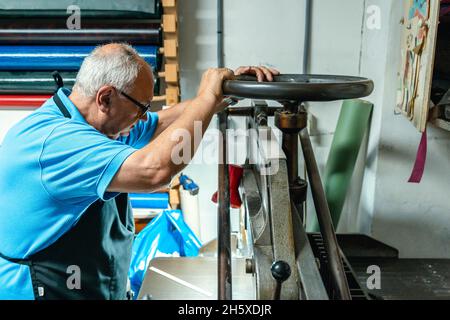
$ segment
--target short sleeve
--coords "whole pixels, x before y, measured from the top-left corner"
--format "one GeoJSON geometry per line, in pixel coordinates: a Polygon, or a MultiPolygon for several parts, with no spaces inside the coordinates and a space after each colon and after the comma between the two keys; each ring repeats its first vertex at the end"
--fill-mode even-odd
{"type": "Polygon", "coordinates": [[[128,145],[134,148],[139,149],[143,147],[149,143],[153,136],[158,125],[158,120],[159,120],[157,112],[148,112],[147,115],[148,121],[138,121],[135,126],[131,131],[129,136],[125,137],[120,137],[119,140],[128,145]]]}
{"type": "Polygon", "coordinates": [[[85,124],[74,122],[66,122],[53,130],[44,142],[39,162],[41,167],[41,182],[51,197],[57,200],[75,205],[87,205],[98,199],[106,200],[116,195],[105,191],[125,160],[137,150],[119,141],[110,139],[93,128],[85,124]]]}

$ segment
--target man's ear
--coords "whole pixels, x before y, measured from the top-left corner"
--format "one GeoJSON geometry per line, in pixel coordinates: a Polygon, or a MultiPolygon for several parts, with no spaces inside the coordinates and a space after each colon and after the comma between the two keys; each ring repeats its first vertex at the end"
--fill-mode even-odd
{"type": "Polygon", "coordinates": [[[109,86],[102,86],[98,91],[96,97],[96,103],[100,111],[104,112],[105,113],[109,113],[111,105],[112,105],[112,99],[115,92],[114,91],[113,87],[109,86]]]}

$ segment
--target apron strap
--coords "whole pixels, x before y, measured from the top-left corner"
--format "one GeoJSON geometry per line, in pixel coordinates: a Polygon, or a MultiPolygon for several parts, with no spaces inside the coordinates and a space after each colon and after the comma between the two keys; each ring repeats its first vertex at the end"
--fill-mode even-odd
{"type": "Polygon", "coordinates": [[[59,97],[57,93],[58,90],[64,86],[63,80],[61,76],[58,71],[53,71],[52,75],[56,84],[57,89],[53,97],[53,99],[61,112],[66,118],[71,118],[71,115],[59,97]]]}
{"type": "Polygon", "coordinates": [[[4,255],[0,252],[0,258],[2,258],[7,261],[18,264],[31,266],[31,260],[27,259],[21,259],[11,258],[4,255]]]}
{"type": "Polygon", "coordinates": [[[71,115],[68,110],[63,103],[59,97],[58,94],[55,94],[53,97],[53,99],[55,102],[57,106],[63,115],[67,118],[71,118],[71,115]]]}
{"type": "Polygon", "coordinates": [[[55,94],[60,88],[62,88],[64,85],[64,83],[62,78],[58,71],[54,71],[52,74],[52,76],[55,82],[56,86],[55,94]]]}

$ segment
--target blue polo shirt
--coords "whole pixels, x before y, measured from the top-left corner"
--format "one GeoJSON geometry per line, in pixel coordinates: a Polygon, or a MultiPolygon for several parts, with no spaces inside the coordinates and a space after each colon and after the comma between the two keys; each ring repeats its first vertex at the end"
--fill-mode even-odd
{"type": "MultiPolygon", "coordinates": [[[[105,191],[123,163],[133,152],[149,143],[154,133],[158,123],[157,113],[148,113],[148,120],[138,122],[128,136],[113,140],[98,131],[87,122],[69,98],[70,91],[62,88],[57,93],[73,118],[64,118],[53,99],[47,100],[42,106],[10,129],[0,147],[0,253],[10,258],[23,259],[51,245],[74,226],[88,207],[98,199],[109,200],[118,194],[105,191]]],[[[0,299],[34,299],[29,268],[0,258],[0,299]]]]}

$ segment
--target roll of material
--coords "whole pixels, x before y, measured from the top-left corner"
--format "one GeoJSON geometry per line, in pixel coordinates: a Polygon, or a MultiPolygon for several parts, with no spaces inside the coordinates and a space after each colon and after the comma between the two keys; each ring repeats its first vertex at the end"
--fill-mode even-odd
{"type": "Polygon", "coordinates": [[[162,9],[161,0],[132,0],[122,1],[100,0],[60,0],[56,1],[40,0],[22,0],[18,1],[0,0],[0,17],[20,18],[39,17],[67,17],[71,15],[75,7],[72,6],[77,6],[83,19],[88,18],[100,17],[106,14],[110,17],[120,18],[124,17],[131,18],[160,18],[162,9]]]}
{"type": "MultiPolygon", "coordinates": [[[[341,110],[323,177],[324,188],[333,223],[334,227],[337,229],[353,173],[360,148],[364,137],[370,125],[370,118],[374,104],[363,100],[356,99],[344,101],[341,110]]],[[[319,232],[319,227],[317,217],[313,215],[312,228],[312,232],[319,232]]]]}
{"type": "MultiPolygon", "coordinates": [[[[0,45],[0,70],[24,70],[28,71],[37,70],[44,70],[75,71],[79,69],[83,60],[96,46],[16,46],[0,45]]],[[[154,46],[134,46],[142,58],[151,65],[154,70],[159,70],[160,64],[160,58],[158,52],[158,47],[154,46]]]]}
{"type": "Polygon", "coordinates": [[[23,109],[21,108],[27,109],[29,108],[34,109],[41,106],[45,101],[49,99],[53,95],[0,95],[0,108],[11,108],[13,109],[18,108],[23,109]]]}
{"type": "MultiPolygon", "coordinates": [[[[135,11],[100,10],[84,10],[82,13],[82,17],[83,21],[89,20],[104,19],[124,20],[127,19],[141,20],[156,19],[160,19],[162,10],[160,10],[156,13],[150,13],[135,11]]],[[[6,18],[19,19],[53,19],[66,22],[70,15],[66,10],[6,10],[0,9],[0,19],[6,18]]]]}
{"type": "Polygon", "coordinates": [[[150,194],[129,194],[131,205],[133,208],[140,209],[144,208],[153,209],[167,209],[169,206],[169,197],[168,193],[152,193],[150,194]]]}
{"type": "MultiPolygon", "coordinates": [[[[52,94],[58,89],[50,71],[30,72],[24,72],[16,71],[14,72],[0,72],[0,94],[52,94]]],[[[60,74],[64,81],[64,86],[70,89],[74,85],[77,72],[61,72],[60,74]]]]}
{"type": "MultiPolygon", "coordinates": [[[[31,72],[13,71],[7,72],[3,70],[0,74],[0,94],[47,94],[52,94],[58,89],[50,71],[39,71],[31,72]]],[[[59,72],[63,80],[65,88],[72,89],[75,82],[77,73],[75,72],[59,72]]],[[[158,95],[160,87],[160,80],[155,77],[154,94],[158,95]]]]}
{"type": "Polygon", "coordinates": [[[96,23],[83,23],[82,29],[68,29],[65,23],[50,23],[46,21],[35,22],[27,20],[12,20],[7,21],[0,21],[0,44],[17,44],[21,45],[32,44],[38,45],[53,44],[83,45],[92,44],[97,45],[112,42],[126,42],[134,45],[139,44],[160,46],[162,43],[162,30],[160,24],[152,23],[124,23],[112,25],[108,25],[96,23]]]}
{"type": "Polygon", "coordinates": [[[192,195],[190,191],[180,188],[180,202],[181,208],[183,215],[184,220],[191,229],[199,239],[201,239],[200,218],[199,205],[199,201],[198,194],[192,195]]]}

